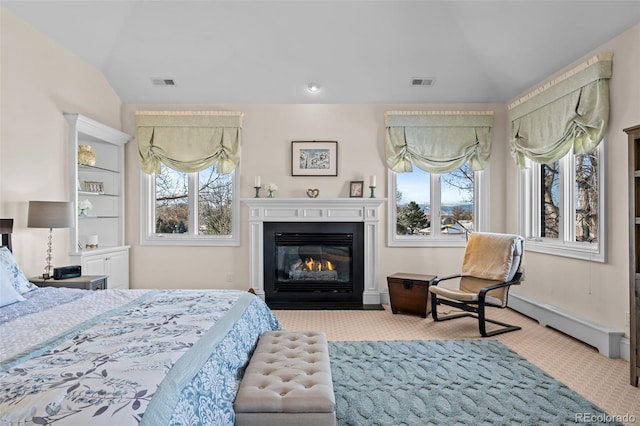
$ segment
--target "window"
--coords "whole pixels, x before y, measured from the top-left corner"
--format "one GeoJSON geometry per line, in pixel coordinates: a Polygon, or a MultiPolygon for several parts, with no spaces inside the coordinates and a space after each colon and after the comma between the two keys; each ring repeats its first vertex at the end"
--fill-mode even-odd
{"type": "Polygon", "coordinates": [[[238,169],[231,173],[224,175],[218,173],[215,164],[198,172],[190,173],[177,171],[161,163],[160,173],[153,175],[142,174],[142,190],[143,202],[141,230],[141,245],[239,245],[239,217],[238,194],[236,174],[238,169]]]}
{"type": "Polygon", "coordinates": [[[485,180],[484,175],[486,171],[473,172],[466,165],[451,172],[440,174],[430,173],[414,167],[412,172],[400,173],[389,171],[389,216],[390,222],[388,242],[390,246],[463,246],[466,241],[467,233],[482,228],[480,224],[482,200],[487,191],[483,188],[485,180]]]}
{"type": "Polygon", "coordinates": [[[533,251],[604,262],[605,258],[603,197],[604,191],[604,143],[600,143],[595,150],[589,153],[576,155],[571,151],[562,158],[550,164],[540,164],[527,160],[527,168],[521,171],[520,209],[521,233],[527,237],[526,248],[533,251]]]}

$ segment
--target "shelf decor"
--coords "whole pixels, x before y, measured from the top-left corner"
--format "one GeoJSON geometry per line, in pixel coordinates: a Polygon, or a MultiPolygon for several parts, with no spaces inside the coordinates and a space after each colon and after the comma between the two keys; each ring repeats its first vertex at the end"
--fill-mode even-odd
{"type": "Polygon", "coordinates": [[[97,193],[104,193],[104,183],[99,181],[84,181],[84,191],[88,192],[97,193]]]}
{"type": "Polygon", "coordinates": [[[96,155],[91,145],[86,145],[82,144],[84,145],[79,145],[78,152],[78,163],[82,165],[95,166],[96,162],[96,155]]]}
{"type": "Polygon", "coordinates": [[[93,207],[92,203],[87,199],[85,199],[78,202],[78,215],[82,217],[84,217],[88,216],[88,213],[93,207]]]}
{"type": "Polygon", "coordinates": [[[338,162],[337,141],[292,141],[291,146],[291,176],[337,176],[337,166],[338,162]]]}

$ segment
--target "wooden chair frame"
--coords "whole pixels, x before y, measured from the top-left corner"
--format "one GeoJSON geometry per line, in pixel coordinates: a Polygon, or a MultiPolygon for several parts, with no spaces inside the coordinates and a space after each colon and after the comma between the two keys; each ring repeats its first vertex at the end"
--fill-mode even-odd
{"type": "MultiPolygon", "coordinates": [[[[478,294],[478,301],[460,301],[439,297],[435,293],[431,293],[431,313],[434,321],[444,321],[457,318],[466,317],[478,318],[479,331],[482,337],[487,337],[512,331],[520,330],[521,327],[486,318],[485,311],[487,306],[502,308],[506,307],[506,303],[502,306],[486,301],[486,296],[489,291],[505,287],[507,287],[507,291],[510,286],[519,284],[523,273],[517,272],[511,281],[499,283],[482,288],[478,294]],[[464,313],[448,315],[444,317],[439,317],[437,311],[437,306],[439,304],[451,306],[466,311],[464,313]],[[486,327],[486,321],[503,327],[501,328],[487,332],[486,327]]],[[[432,286],[436,286],[442,281],[461,277],[461,274],[434,279],[431,283],[432,286]]],[[[508,294],[504,297],[508,298],[508,294]]]]}

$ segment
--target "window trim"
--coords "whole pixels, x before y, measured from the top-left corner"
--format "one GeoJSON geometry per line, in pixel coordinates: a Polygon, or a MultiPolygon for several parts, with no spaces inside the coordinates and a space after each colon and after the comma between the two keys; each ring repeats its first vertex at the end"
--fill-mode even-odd
{"type": "MultiPolygon", "coordinates": [[[[191,233],[187,234],[158,234],[154,233],[155,226],[154,215],[155,201],[155,175],[149,175],[141,171],[140,176],[140,245],[145,246],[240,246],[241,237],[240,232],[240,207],[239,176],[239,166],[233,171],[232,184],[233,195],[232,202],[232,234],[223,236],[219,235],[196,235],[191,233]]],[[[197,189],[191,178],[189,184],[189,197],[190,203],[197,195],[197,189]]],[[[190,223],[194,223],[193,218],[197,211],[190,208],[189,215],[190,223]]]]}
{"type": "Polygon", "coordinates": [[[575,241],[575,192],[573,188],[575,172],[575,162],[568,160],[574,158],[573,149],[560,160],[561,183],[560,188],[561,218],[559,226],[559,238],[555,241],[549,238],[533,237],[540,234],[540,187],[534,188],[534,183],[539,182],[539,165],[527,159],[527,168],[520,170],[518,178],[518,218],[520,234],[525,236],[525,250],[528,251],[603,263],[607,262],[607,219],[605,213],[607,209],[606,183],[607,179],[606,167],[607,161],[606,137],[597,147],[599,163],[598,242],[595,246],[591,243],[575,241]],[[538,219],[534,221],[534,213],[538,219]],[[571,216],[565,213],[571,211],[571,216]]]}
{"type": "MultiPolygon", "coordinates": [[[[397,212],[396,200],[397,184],[397,172],[387,168],[387,197],[388,201],[387,206],[387,246],[392,247],[466,247],[467,237],[464,233],[459,236],[450,236],[441,234],[420,236],[404,236],[396,234],[397,212]]],[[[489,180],[489,165],[482,171],[474,172],[474,205],[473,212],[476,231],[481,231],[487,229],[487,220],[489,216],[489,204],[490,188],[488,184],[489,180]]],[[[432,178],[430,179],[431,195],[440,184],[440,174],[432,173],[432,178]]],[[[432,206],[439,212],[441,199],[437,199],[432,206]]]]}

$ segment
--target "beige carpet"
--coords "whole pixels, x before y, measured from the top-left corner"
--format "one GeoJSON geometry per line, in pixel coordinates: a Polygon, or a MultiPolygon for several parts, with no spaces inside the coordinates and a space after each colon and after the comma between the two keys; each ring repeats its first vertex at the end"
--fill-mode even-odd
{"type": "MultiPolygon", "coordinates": [[[[629,385],[629,363],[621,359],[610,359],[599,354],[596,349],[548,327],[542,327],[534,320],[508,309],[491,309],[487,317],[522,326],[521,330],[494,337],[549,374],[600,407],[611,415],[627,416],[631,421],[621,421],[626,424],[640,424],[640,389],[629,385]]],[[[323,330],[330,341],[371,340],[480,339],[476,319],[466,318],[434,323],[430,316],[426,319],[414,315],[392,314],[387,304],[384,311],[312,311],[274,310],[284,330],[323,330]]],[[[448,312],[444,306],[437,312],[448,312]]]]}

